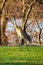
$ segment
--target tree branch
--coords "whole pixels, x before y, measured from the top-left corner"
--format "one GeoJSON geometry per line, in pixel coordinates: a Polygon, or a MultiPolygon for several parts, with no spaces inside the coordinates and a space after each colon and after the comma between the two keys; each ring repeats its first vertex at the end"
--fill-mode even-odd
{"type": "Polygon", "coordinates": [[[1,9],[0,10],[3,11],[3,9],[7,0],[3,0],[1,7],[1,9]]]}
{"type": "Polygon", "coordinates": [[[31,22],[25,26],[25,29],[29,26],[32,22],[31,22]]]}

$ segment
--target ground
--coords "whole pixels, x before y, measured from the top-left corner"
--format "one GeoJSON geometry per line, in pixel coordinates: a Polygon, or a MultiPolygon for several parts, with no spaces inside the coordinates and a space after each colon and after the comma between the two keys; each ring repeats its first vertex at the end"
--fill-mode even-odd
{"type": "Polygon", "coordinates": [[[0,46],[0,65],[43,65],[43,46],[17,46],[15,47],[16,46],[13,47],[9,46],[11,47],[7,46],[9,47],[5,46],[0,46]]]}

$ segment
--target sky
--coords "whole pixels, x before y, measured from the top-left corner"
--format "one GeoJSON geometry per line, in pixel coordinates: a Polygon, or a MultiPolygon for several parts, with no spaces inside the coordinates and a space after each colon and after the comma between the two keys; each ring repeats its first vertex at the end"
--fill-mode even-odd
{"type": "MultiPolygon", "coordinates": [[[[8,22],[6,29],[6,31],[10,30],[8,31],[14,31],[14,28],[12,23],[10,22],[8,22]]],[[[16,22],[18,26],[21,26],[22,24],[22,19],[16,19],[16,22]]],[[[43,29],[43,21],[39,21],[41,20],[38,21],[41,29],[43,29]]],[[[34,31],[35,29],[37,33],[39,30],[35,25],[33,28],[34,31]]]]}
{"type": "MultiPolygon", "coordinates": [[[[12,23],[10,22],[9,21],[6,28],[6,32],[7,30],[11,31],[14,31],[14,28],[12,23]]],[[[16,19],[16,22],[18,26],[21,26],[22,22],[22,19],[16,19]]]]}

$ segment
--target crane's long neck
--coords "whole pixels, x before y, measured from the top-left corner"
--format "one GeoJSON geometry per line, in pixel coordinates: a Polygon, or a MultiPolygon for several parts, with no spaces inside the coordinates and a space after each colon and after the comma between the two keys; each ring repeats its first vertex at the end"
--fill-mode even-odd
{"type": "Polygon", "coordinates": [[[18,29],[18,27],[14,19],[12,19],[12,24],[14,25],[15,29],[18,29]]]}
{"type": "Polygon", "coordinates": [[[17,26],[15,21],[14,20],[13,18],[12,22],[18,35],[21,37],[21,35],[20,28],[17,26]]]}

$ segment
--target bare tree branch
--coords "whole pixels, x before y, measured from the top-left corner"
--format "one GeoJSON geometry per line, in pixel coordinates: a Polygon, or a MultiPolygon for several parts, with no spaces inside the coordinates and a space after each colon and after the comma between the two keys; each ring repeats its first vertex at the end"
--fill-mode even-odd
{"type": "Polygon", "coordinates": [[[29,26],[32,22],[31,22],[25,26],[25,29],[29,26]]]}

